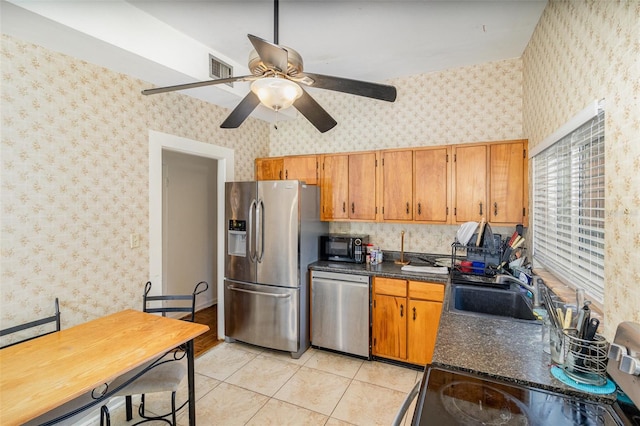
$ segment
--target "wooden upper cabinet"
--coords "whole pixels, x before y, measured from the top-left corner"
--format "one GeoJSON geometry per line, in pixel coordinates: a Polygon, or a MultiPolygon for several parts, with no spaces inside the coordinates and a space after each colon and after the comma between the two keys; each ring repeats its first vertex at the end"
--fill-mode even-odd
{"type": "Polygon", "coordinates": [[[321,180],[320,184],[321,196],[321,220],[336,220],[349,218],[349,212],[347,204],[349,201],[349,156],[344,153],[339,155],[325,155],[321,157],[321,180]]]}
{"type": "Polygon", "coordinates": [[[361,220],[375,221],[376,217],[376,176],[377,172],[376,167],[376,152],[363,152],[365,153],[349,154],[348,179],[348,191],[349,197],[348,210],[350,219],[361,220]]]}
{"type": "Polygon", "coordinates": [[[478,145],[466,146],[453,146],[453,153],[454,158],[453,169],[453,174],[454,196],[453,202],[454,208],[454,223],[462,223],[470,221],[480,222],[483,217],[488,218],[487,203],[487,145],[478,145]]]}
{"type": "Polygon", "coordinates": [[[450,180],[450,146],[416,150],[414,151],[413,182],[414,191],[413,202],[413,215],[414,221],[445,224],[449,222],[449,199],[451,187],[450,180]]]}
{"type": "Polygon", "coordinates": [[[288,179],[304,181],[307,184],[312,185],[316,185],[318,182],[317,174],[318,168],[316,155],[306,155],[304,156],[290,156],[284,157],[283,166],[284,175],[282,179],[288,179]]]}
{"type": "Polygon", "coordinates": [[[489,211],[486,219],[491,223],[510,224],[524,223],[526,208],[525,200],[527,189],[525,183],[528,179],[526,175],[527,169],[527,161],[525,141],[517,143],[491,144],[490,149],[489,183],[490,187],[489,198],[489,211]]]}
{"type": "Polygon", "coordinates": [[[282,157],[274,157],[272,158],[256,158],[255,163],[255,180],[279,180],[283,179],[283,167],[284,161],[282,157]]]}
{"type": "Polygon", "coordinates": [[[453,147],[454,160],[453,167],[453,202],[455,210],[454,224],[470,221],[479,221],[484,217],[490,224],[506,225],[527,224],[528,184],[528,162],[526,154],[527,140],[517,140],[477,145],[453,147]]]}
{"type": "Polygon", "coordinates": [[[383,151],[381,155],[382,169],[382,216],[383,220],[411,221],[414,217],[413,210],[413,150],[400,150],[398,151],[383,151]]]}
{"type": "Polygon", "coordinates": [[[528,223],[528,178],[527,139],[495,142],[331,154],[291,156],[255,159],[256,180],[297,179],[311,185],[321,185],[321,221],[348,221],[422,223],[427,224],[458,224],[470,221],[480,222],[483,217],[490,223],[504,226],[528,223]]]}

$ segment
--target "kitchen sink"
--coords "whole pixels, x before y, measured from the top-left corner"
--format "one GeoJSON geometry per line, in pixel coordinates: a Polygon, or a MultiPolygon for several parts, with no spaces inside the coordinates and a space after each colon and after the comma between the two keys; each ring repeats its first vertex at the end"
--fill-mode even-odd
{"type": "Polygon", "coordinates": [[[448,309],[452,312],[500,317],[529,322],[538,322],[537,318],[534,314],[530,300],[516,288],[506,289],[473,285],[451,284],[451,291],[448,309]]]}

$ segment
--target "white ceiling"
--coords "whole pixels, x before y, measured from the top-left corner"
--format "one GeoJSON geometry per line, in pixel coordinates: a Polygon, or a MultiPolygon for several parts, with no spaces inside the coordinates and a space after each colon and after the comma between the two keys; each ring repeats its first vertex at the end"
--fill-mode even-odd
{"type": "MultiPolygon", "coordinates": [[[[439,0],[406,1],[306,0],[281,0],[279,7],[279,42],[298,51],[303,56],[305,71],[374,82],[521,56],[546,4],[546,0],[439,0]]],[[[251,47],[247,33],[274,41],[274,13],[272,0],[195,1],[181,0],[1,0],[2,31],[47,47],[142,79],[158,86],[179,84],[208,79],[208,53],[216,56],[234,67],[234,75],[248,75],[246,64],[251,47]]],[[[233,88],[223,85],[188,90],[184,93],[232,109],[249,90],[248,83],[236,83],[233,88]]],[[[252,115],[269,120],[270,112],[258,110],[252,115]]]]}

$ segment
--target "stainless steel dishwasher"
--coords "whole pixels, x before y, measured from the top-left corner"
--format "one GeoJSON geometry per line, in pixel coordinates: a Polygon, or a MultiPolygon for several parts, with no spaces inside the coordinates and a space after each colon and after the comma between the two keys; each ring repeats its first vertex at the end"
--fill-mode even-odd
{"type": "Polygon", "coordinates": [[[312,295],[311,300],[312,308],[311,325],[312,323],[311,344],[316,347],[334,350],[370,359],[370,280],[368,276],[320,271],[312,271],[311,276],[312,295]]]}

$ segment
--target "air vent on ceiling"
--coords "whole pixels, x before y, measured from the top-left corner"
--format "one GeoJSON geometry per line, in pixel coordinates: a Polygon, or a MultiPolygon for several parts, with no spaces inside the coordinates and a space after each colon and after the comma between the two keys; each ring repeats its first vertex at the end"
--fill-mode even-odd
{"type": "MultiPolygon", "coordinates": [[[[209,53],[210,75],[211,79],[223,79],[233,77],[233,68],[227,64],[221,61],[215,57],[209,53]]],[[[233,83],[225,83],[230,86],[233,87],[233,83]]]]}

